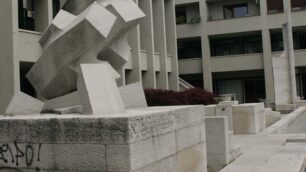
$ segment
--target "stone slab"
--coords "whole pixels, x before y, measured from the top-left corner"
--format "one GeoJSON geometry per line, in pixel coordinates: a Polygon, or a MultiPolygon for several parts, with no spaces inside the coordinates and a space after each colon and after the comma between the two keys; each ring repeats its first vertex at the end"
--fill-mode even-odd
{"type": "Polygon", "coordinates": [[[51,111],[55,109],[63,108],[68,107],[81,105],[81,104],[78,92],[76,91],[71,93],[70,93],[64,96],[58,97],[54,99],[52,99],[45,101],[45,104],[43,108],[43,111],[51,111]]]}
{"type": "Polygon", "coordinates": [[[78,79],[78,83],[77,85],[79,94],[83,109],[83,114],[100,114],[109,115],[117,113],[124,113],[125,111],[124,105],[118,88],[115,80],[115,76],[111,74],[112,72],[112,68],[109,63],[105,62],[106,63],[92,64],[80,64],[81,73],[78,79]]]}
{"type": "Polygon", "coordinates": [[[266,124],[265,123],[265,111],[264,104],[262,103],[252,103],[248,104],[244,104],[233,106],[233,112],[234,134],[256,134],[265,129],[266,124]]]}
{"type": "Polygon", "coordinates": [[[207,156],[208,161],[207,163],[208,167],[211,171],[212,172],[217,172],[219,171],[229,163],[230,159],[230,143],[228,131],[228,124],[227,117],[221,116],[219,117],[206,117],[205,120],[206,132],[207,140],[206,138],[207,156]]]}
{"type": "Polygon", "coordinates": [[[25,115],[40,114],[41,110],[42,111],[44,104],[44,103],[26,94],[21,92],[17,92],[12,98],[5,112],[6,115],[25,115]]]}
{"type": "Polygon", "coordinates": [[[120,94],[124,104],[125,108],[143,108],[148,107],[147,104],[146,98],[145,96],[143,87],[141,82],[137,82],[137,83],[130,84],[125,86],[119,87],[120,94]]]}

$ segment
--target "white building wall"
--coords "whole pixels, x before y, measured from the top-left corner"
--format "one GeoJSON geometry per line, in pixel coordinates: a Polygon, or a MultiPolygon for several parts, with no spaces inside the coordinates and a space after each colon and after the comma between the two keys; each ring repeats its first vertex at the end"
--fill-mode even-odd
{"type": "MultiPolygon", "coordinates": [[[[186,38],[190,37],[201,36],[202,40],[202,59],[187,59],[179,60],[180,74],[193,74],[198,73],[203,74],[204,88],[208,90],[212,91],[212,73],[225,72],[232,72],[256,70],[264,70],[264,73],[267,102],[274,102],[275,98],[275,91],[273,78],[272,65],[273,63],[271,55],[277,53],[271,51],[270,29],[281,29],[284,22],[285,24],[285,17],[284,13],[270,14],[267,13],[267,0],[198,0],[200,9],[201,23],[196,25],[187,24],[183,25],[177,25],[177,34],[178,38],[186,38]],[[255,54],[249,54],[215,57],[211,57],[209,37],[225,34],[237,34],[245,32],[251,32],[253,31],[257,31],[261,32],[262,36],[263,53],[255,54]],[[243,3],[247,2],[249,6],[249,16],[240,18],[224,19],[223,12],[223,6],[233,4],[243,3]],[[199,62],[203,62],[199,69],[199,62]],[[260,4],[259,6],[256,1],[260,4]]],[[[306,10],[302,11],[296,11],[292,12],[292,23],[293,27],[302,26],[306,26],[305,15],[306,17],[306,10]]],[[[306,66],[304,62],[306,55],[306,50],[296,50],[295,57],[296,65],[297,67],[306,66]]],[[[176,0],[176,5],[184,5],[188,6],[190,2],[189,0],[176,0]]],[[[290,0],[283,0],[284,5],[284,9],[290,9],[290,0]]]]}

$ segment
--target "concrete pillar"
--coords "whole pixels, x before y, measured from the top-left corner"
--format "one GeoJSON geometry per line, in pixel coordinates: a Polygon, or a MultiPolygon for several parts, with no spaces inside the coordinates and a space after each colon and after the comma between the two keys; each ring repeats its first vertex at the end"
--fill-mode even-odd
{"type": "Polygon", "coordinates": [[[141,21],[140,26],[140,33],[141,49],[144,50],[147,55],[147,71],[143,72],[142,78],[143,82],[143,86],[146,88],[156,88],[156,77],[155,60],[154,51],[155,53],[154,44],[154,40],[153,19],[153,7],[152,0],[139,0],[139,5],[140,7],[146,15],[146,17],[141,21]]]}
{"type": "Polygon", "coordinates": [[[297,94],[296,79],[295,64],[294,47],[292,26],[291,19],[291,10],[292,9],[288,8],[286,10],[286,24],[283,25],[283,39],[286,55],[288,58],[288,63],[289,61],[288,67],[289,65],[290,80],[291,98],[291,102],[289,103],[295,104],[297,100],[297,94]]]}
{"type": "Polygon", "coordinates": [[[273,65],[272,52],[271,45],[270,32],[268,27],[267,14],[267,5],[266,0],[260,0],[260,9],[262,20],[262,31],[261,29],[262,35],[263,57],[264,67],[265,86],[266,94],[266,101],[269,103],[275,102],[275,93],[274,84],[273,69],[273,65]]]}
{"type": "Polygon", "coordinates": [[[0,31],[0,79],[0,114],[3,114],[6,108],[15,92],[20,90],[19,62],[18,53],[18,0],[0,0],[0,20],[1,24],[0,31]]]}
{"type": "Polygon", "coordinates": [[[129,40],[129,44],[131,45],[132,51],[132,69],[129,74],[125,76],[126,82],[124,83],[129,84],[141,81],[142,79],[141,74],[141,70],[140,53],[140,40],[139,31],[139,27],[135,27],[131,32],[129,40]]]}
{"type": "Polygon", "coordinates": [[[178,68],[177,48],[176,33],[176,29],[175,6],[175,1],[173,0],[165,0],[165,10],[166,24],[166,28],[167,48],[167,52],[170,56],[171,54],[171,71],[169,74],[169,89],[178,91],[179,89],[179,80],[178,75],[179,77],[178,68]]]}
{"type": "Polygon", "coordinates": [[[203,73],[204,89],[205,89],[212,92],[213,90],[212,78],[211,67],[211,58],[210,47],[209,38],[207,32],[206,24],[207,20],[207,14],[208,8],[207,10],[207,5],[206,1],[199,1],[201,20],[202,30],[202,34],[201,38],[202,44],[202,55],[203,69],[203,73]]]}
{"type": "Polygon", "coordinates": [[[154,32],[154,39],[155,51],[159,53],[160,53],[160,71],[158,72],[156,77],[157,81],[157,88],[162,89],[167,89],[169,88],[168,79],[167,66],[166,68],[167,58],[167,53],[166,36],[165,15],[165,7],[164,0],[153,0],[153,12],[154,32]]]}

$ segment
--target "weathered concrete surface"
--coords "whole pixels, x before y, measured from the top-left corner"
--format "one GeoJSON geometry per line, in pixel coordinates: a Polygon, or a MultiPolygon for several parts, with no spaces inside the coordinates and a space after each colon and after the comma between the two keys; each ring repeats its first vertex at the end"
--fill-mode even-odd
{"type": "Polygon", "coordinates": [[[234,126],[233,124],[234,130],[234,134],[256,134],[265,129],[266,124],[265,123],[265,111],[264,104],[262,103],[255,103],[251,104],[245,104],[237,105],[233,106],[233,118],[234,126]]]}
{"type": "Polygon", "coordinates": [[[44,104],[44,103],[26,94],[21,92],[17,92],[12,98],[5,112],[6,115],[25,115],[40,114],[41,110],[42,111],[44,104]]]}
{"type": "Polygon", "coordinates": [[[228,136],[228,124],[227,117],[221,116],[217,117],[206,117],[205,120],[206,129],[207,143],[207,151],[208,167],[210,170],[210,172],[217,172],[219,171],[229,163],[230,159],[229,134],[228,136]]]}
{"type": "Polygon", "coordinates": [[[78,80],[77,85],[79,96],[83,109],[83,114],[107,114],[124,113],[125,111],[124,105],[122,99],[120,95],[119,89],[115,81],[116,76],[112,74],[112,68],[109,63],[105,62],[106,63],[92,64],[80,64],[81,71],[78,80]]]}
{"type": "Polygon", "coordinates": [[[265,128],[266,126],[266,128],[272,125],[278,121],[282,118],[282,114],[281,116],[280,112],[274,111],[273,110],[268,108],[268,110],[266,107],[265,112],[266,124],[265,128]]]}
{"type": "Polygon", "coordinates": [[[237,159],[229,165],[220,171],[223,172],[236,172],[240,171],[247,172],[300,172],[305,171],[306,145],[304,141],[304,143],[287,143],[287,140],[292,136],[286,135],[245,135],[241,136],[235,136],[236,143],[241,145],[243,149],[243,154],[237,159]]]}
{"type": "Polygon", "coordinates": [[[93,115],[95,116],[69,115],[58,116],[56,115],[45,115],[41,116],[35,115],[30,118],[21,116],[13,117],[0,118],[0,136],[2,152],[4,158],[0,159],[0,167],[3,168],[34,171],[35,170],[58,172],[62,171],[111,172],[153,171],[196,172],[206,172],[206,146],[204,114],[204,106],[184,106],[182,107],[160,107],[129,110],[126,114],[119,114],[111,116],[93,115]],[[15,155],[20,155],[17,159],[15,155]]]}

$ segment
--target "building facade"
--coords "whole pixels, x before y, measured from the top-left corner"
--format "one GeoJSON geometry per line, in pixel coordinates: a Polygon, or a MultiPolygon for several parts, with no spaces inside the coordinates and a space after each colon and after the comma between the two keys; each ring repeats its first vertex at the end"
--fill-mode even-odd
{"type": "MultiPolygon", "coordinates": [[[[20,90],[35,97],[39,97],[28,81],[25,76],[33,64],[37,61],[41,54],[42,50],[38,42],[42,33],[56,15],[61,8],[65,9],[65,5],[66,0],[0,0],[0,19],[1,23],[0,32],[0,114],[4,111],[14,93],[20,90]]],[[[138,0],[137,3],[146,15],[146,16],[139,26],[132,31],[129,41],[132,48],[129,60],[125,67],[121,72],[121,77],[118,81],[118,85],[122,85],[142,81],[144,88],[154,88],[179,90],[178,67],[176,37],[175,10],[175,0],[138,0]]]]}
{"type": "Polygon", "coordinates": [[[275,84],[283,84],[274,82],[273,65],[274,58],[280,57],[284,49],[282,26],[286,21],[285,11],[291,10],[295,61],[296,68],[295,68],[298,96],[302,98],[306,96],[306,76],[305,72],[306,62],[306,0],[176,0],[176,14],[178,43],[179,73],[181,78],[193,85],[197,87],[202,87],[211,91],[218,95],[225,94],[235,94],[237,99],[241,102],[256,102],[265,100],[270,103],[275,102],[275,84]]]}

